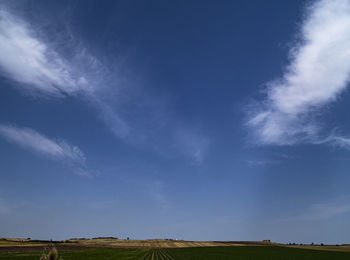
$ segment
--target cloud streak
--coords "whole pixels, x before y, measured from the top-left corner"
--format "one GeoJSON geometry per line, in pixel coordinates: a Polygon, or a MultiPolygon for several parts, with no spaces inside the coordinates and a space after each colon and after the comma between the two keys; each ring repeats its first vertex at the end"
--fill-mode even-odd
{"type": "Polygon", "coordinates": [[[186,156],[193,162],[198,165],[201,165],[204,161],[204,160],[207,155],[209,149],[210,143],[210,139],[205,136],[191,129],[183,127],[179,127],[175,133],[174,137],[178,150],[182,152],[186,156]]]}
{"type": "Polygon", "coordinates": [[[302,25],[300,33],[300,41],[290,50],[290,61],[281,79],[267,83],[266,99],[250,111],[249,119],[247,124],[253,131],[260,144],[267,144],[288,145],[302,142],[317,143],[344,143],[341,137],[332,136],[324,139],[320,138],[321,127],[316,122],[316,114],[321,108],[330,103],[336,101],[339,96],[348,87],[350,71],[350,0],[320,0],[309,6],[306,17],[302,25]]]}
{"type": "Polygon", "coordinates": [[[188,127],[179,127],[169,120],[163,113],[164,108],[156,98],[151,98],[145,93],[131,97],[133,90],[129,90],[127,94],[121,92],[123,88],[119,87],[122,80],[119,74],[111,71],[110,66],[106,66],[87,52],[85,48],[71,40],[67,43],[61,39],[57,39],[54,44],[46,40],[45,33],[42,29],[19,18],[5,8],[0,11],[0,72],[4,77],[16,82],[15,87],[22,92],[35,96],[50,98],[57,98],[74,97],[87,104],[95,110],[96,116],[111,132],[116,137],[133,145],[146,145],[157,150],[163,150],[159,153],[164,155],[164,148],[163,141],[168,143],[168,147],[175,147],[177,151],[197,164],[202,164],[207,154],[209,145],[208,138],[194,132],[188,127]],[[53,48],[53,46],[66,46],[62,49],[58,48],[53,48]],[[161,139],[160,135],[167,136],[165,140],[161,139]],[[65,55],[72,52],[71,56],[65,55]],[[156,134],[154,129],[158,129],[156,134]]]}
{"type": "Polygon", "coordinates": [[[251,166],[264,166],[278,164],[280,163],[280,161],[274,160],[247,160],[246,163],[251,166]]]}
{"type": "Polygon", "coordinates": [[[66,58],[58,52],[53,50],[52,46],[39,37],[39,31],[26,22],[8,12],[4,8],[0,12],[0,70],[3,76],[17,82],[16,87],[20,90],[28,94],[35,96],[42,96],[48,98],[63,98],[66,96],[77,96],[95,108],[98,114],[99,119],[105,123],[117,137],[124,138],[128,133],[128,127],[126,123],[110,105],[102,100],[97,92],[106,85],[106,68],[95,58],[87,53],[84,48],[76,48],[69,46],[75,49],[73,57],[66,58]]]}
{"type": "Polygon", "coordinates": [[[71,95],[80,90],[86,88],[86,78],[74,76],[68,63],[54,51],[50,49],[48,45],[36,38],[36,33],[23,21],[12,15],[4,10],[0,10],[0,66],[3,73],[8,77],[21,84],[22,89],[30,92],[34,91],[44,95],[59,97],[65,95],[71,95]]]}
{"type": "Polygon", "coordinates": [[[78,147],[74,146],[63,140],[54,140],[47,137],[30,128],[21,128],[10,125],[0,125],[0,136],[8,141],[18,145],[26,149],[51,158],[57,160],[64,161],[77,166],[78,168],[77,173],[84,172],[84,175],[87,175],[87,171],[85,169],[85,165],[86,159],[84,154],[78,147]]]}
{"type": "Polygon", "coordinates": [[[338,204],[332,203],[317,203],[319,204],[314,204],[312,205],[302,213],[292,218],[288,218],[286,219],[287,221],[292,220],[299,220],[308,221],[323,220],[332,218],[350,212],[350,204],[348,203],[341,204],[337,203],[338,204]]]}

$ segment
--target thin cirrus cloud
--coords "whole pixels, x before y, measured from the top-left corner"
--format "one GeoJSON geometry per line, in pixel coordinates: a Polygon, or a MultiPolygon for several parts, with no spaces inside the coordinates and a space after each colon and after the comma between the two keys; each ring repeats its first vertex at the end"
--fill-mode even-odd
{"type": "Polygon", "coordinates": [[[106,70],[100,62],[95,58],[87,53],[84,48],[78,48],[71,46],[74,50],[75,56],[66,59],[52,48],[48,43],[41,39],[38,33],[39,29],[32,26],[23,20],[9,12],[4,8],[0,13],[0,71],[3,76],[17,82],[16,87],[20,90],[28,94],[36,96],[41,96],[49,98],[62,98],[66,96],[76,96],[87,102],[96,109],[98,116],[111,130],[118,137],[123,138],[128,135],[129,129],[127,124],[109,104],[103,101],[97,93],[98,89],[105,85],[104,81],[106,70]]]}
{"type": "Polygon", "coordinates": [[[293,217],[290,217],[283,220],[287,221],[312,221],[323,220],[328,219],[347,214],[349,214],[350,210],[350,204],[347,202],[341,201],[337,202],[333,201],[334,202],[318,203],[312,204],[312,205],[305,209],[302,213],[298,214],[293,217]]]}
{"type": "Polygon", "coordinates": [[[56,53],[49,48],[46,44],[35,37],[35,32],[23,21],[12,15],[4,10],[0,10],[0,64],[3,74],[21,84],[20,87],[29,92],[37,92],[44,95],[53,96],[71,95],[84,87],[87,82],[83,77],[74,77],[70,72],[69,65],[56,53]]]}
{"type": "Polygon", "coordinates": [[[13,143],[18,145],[26,149],[48,157],[57,160],[66,162],[74,166],[76,173],[80,175],[89,175],[85,165],[86,161],[85,155],[78,147],[74,146],[63,140],[57,140],[51,139],[43,135],[32,129],[28,128],[20,128],[15,126],[2,124],[0,127],[0,136],[6,140],[13,143]]]}
{"type": "MultiPolygon", "coordinates": [[[[56,45],[66,45],[70,52],[75,54],[68,58],[58,51],[53,50],[51,43],[45,41],[41,29],[32,25],[3,8],[0,12],[0,73],[5,77],[12,80],[20,91],[35,96],[50,98],[63,98],[67,96],[73,96],[88,104],[96,110],[98,119],[102,121],[117,138],[125,140],[131,144],[139,143],[143,144],[148,142],[149,146],[165,147],[151,140],[154,132],[146,127],[156,127],[132,121],[133,119],[125,120],[115,108],[114,103],[123,103],[118,94],[120,79],[105,66],[78,44],[74,44],[74,40],[68,43],[58,39],[56,45]]],[[[197,164],[201,164],[206,156],[208,148],[208,142],[207,138],[190,130],[183,128],[180,133],[174,133],[174,142],[178,144],[177,150],[197,164]]],[[[158,109],[151,108],[153,117],[159,113],[158,109]]],[[[174,128],[172,123],[168,123],[167,128],[174,128]]]]}
{"type": "Polygon", "coordinates": [[[202,164],[208,152],[210,144],[210,140],[206,136],[202,135],[197,132],[186,127],[178,127],[174,135],[174,139],[176,140],[177,148],[194,163],[198,165],[202,164]]]}
{"type": "Polygon", "coordinates": [[[308,7],[306,18],[303,22],[300,31],[301,40],[291,49],[289,65],[285,68],[285,72],[281,79],[267,83],[267,92],[265,100],[251,110],[247,124],[254,132],[259,143],[264,144],[287,145],[303,142],[314,143],[330,143],[348,148],[350,142],[348,138],[332,134],[321,137],[322,127],[317,123],[315,114],[325,105],[335,101],[348,86],[350,73],[350,0],[323,0],[315,2],[308,7]]]}
{"type": "Polygon", "coordinates": [[[330,218],[350,212],[350,205],[348,204],[337,205],[319,204],[314,204],[307,212],[300,216],[298,217],[301,219],[307,220],[326,219],[330,218]]]}
{"type": "Polygon", "coordinates": [[[11,213],[11,209],[10,208],[7,204],[6,202],[1,199],[0,200],[0,216],[2,215],[6,215],[10,213],[11,213]]]}

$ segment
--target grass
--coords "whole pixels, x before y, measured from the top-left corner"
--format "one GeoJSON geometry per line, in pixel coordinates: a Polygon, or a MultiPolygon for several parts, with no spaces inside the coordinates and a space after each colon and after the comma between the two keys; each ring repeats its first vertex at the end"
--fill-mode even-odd
{"type": "MultiPolygon", "coordinates": [[[[188,260],[192,259],[201,260],[219,260],[223,259],[242,260],[327,260],[325,259],[335,260],[350,259],[350,252],[344,252],[324,251],[301,249],[293,248],[268,246],[264,247],[260,246],[255,247],[247,246],[243,246],[241,247],[209,247],[187,248],[161,249],[91,249],[76,251],[66,251],[60,252],[59,256],[65,260],[98,260],[123,259],[127,260],[140,259],[146,260],[151,259],[153,255],[155,259],[184,259],[188,260]]],[[[12,253],[10,254],[0,254],[0,260],[14,260],[18,259],[29,260],[39,260],[41,253],[12,253]]]]}
{"type": "Polygon", "coordinates": [[[350,259],[350,253],[348,252],[320,251],[316,250],[300,249],[283,247],[267,246],[249,247],[251,246],[244,246],[240,247],[214,247],[192,248],[172,249],[168,249],[169,254],[173,255],[175,259],[190,259],[213,260],[229,259],[236,260],[310,260],[323,260],[329,259],[331,260],[350,259]]]}

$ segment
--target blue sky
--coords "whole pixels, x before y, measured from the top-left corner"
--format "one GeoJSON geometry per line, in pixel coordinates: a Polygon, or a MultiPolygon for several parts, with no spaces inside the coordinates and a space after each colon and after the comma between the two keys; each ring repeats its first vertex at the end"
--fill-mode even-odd
{"type": "Polygon", "coordinates": [[[269,239],[281,242],[349,243],[350,194],[349,189],[350,144],[349,95],[348,90],[350,71],[350,0],[289,1],[0,1],[0,236],[64,239],[74,237],[115,236],[137,238],[176,238],[190,240],[256,240],[269,239]]]}

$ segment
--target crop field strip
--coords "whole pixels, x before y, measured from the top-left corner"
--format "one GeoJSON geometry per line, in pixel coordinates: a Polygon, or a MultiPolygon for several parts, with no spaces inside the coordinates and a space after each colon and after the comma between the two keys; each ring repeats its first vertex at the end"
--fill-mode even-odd
{"type": "Polygon", "coordinates": [[[350,260],[350,245],[338,245],[328,246],[312,245],[286,245],[274,243],[268,243],[260,241],[190,241],[159,239],[147,240],[127,240],[112,238],[97,238],[95,239],[74,239],[49,243],[51,241],[35,241],[23,239],[0,239],[0,260],[14,260],[18,259],[29,260],[38,260],[44,249],[54,245],[58,250],[60,255],[64,260],[95,259],[102,259],[106,260],[110,259],[165,260],[198,259],[196,260],[238,259],[243,260],[247,259],[278,260],[283,259],[314,260],[329,259],[333,260],[342,259],[350,260]]]}
{"type": "MultiPolygon", "coordinates": [[[[136,248],[132,249],[112,248],[107,248],[89,249],[74,251],[65,251],[59,252],[61,258],[65,260],[112,260],[117,259],[134,260],[187,260],[191,259],[202,260],[216,260],[221,259],[244,260],[260,259],[261,260],[329,260],[346,260],[350,259],[350,252],[342,252],[318,250],[313,250],[287,247],[269,246],[226,246],[224,247],[208,247],[164,248],[136,248]]],[[[0,260],[38,260],[40,257],[40,253],[27,252],[18,254],[0,254],[0,260]]]]}
{"type": "Polygon", "coordinates": [[[145,254],[140,260],[176,260],[175,258],[168,253],[166,249],[160,248],[154,248],[156,249],[151,249],[147,252],[145,254]]]}

